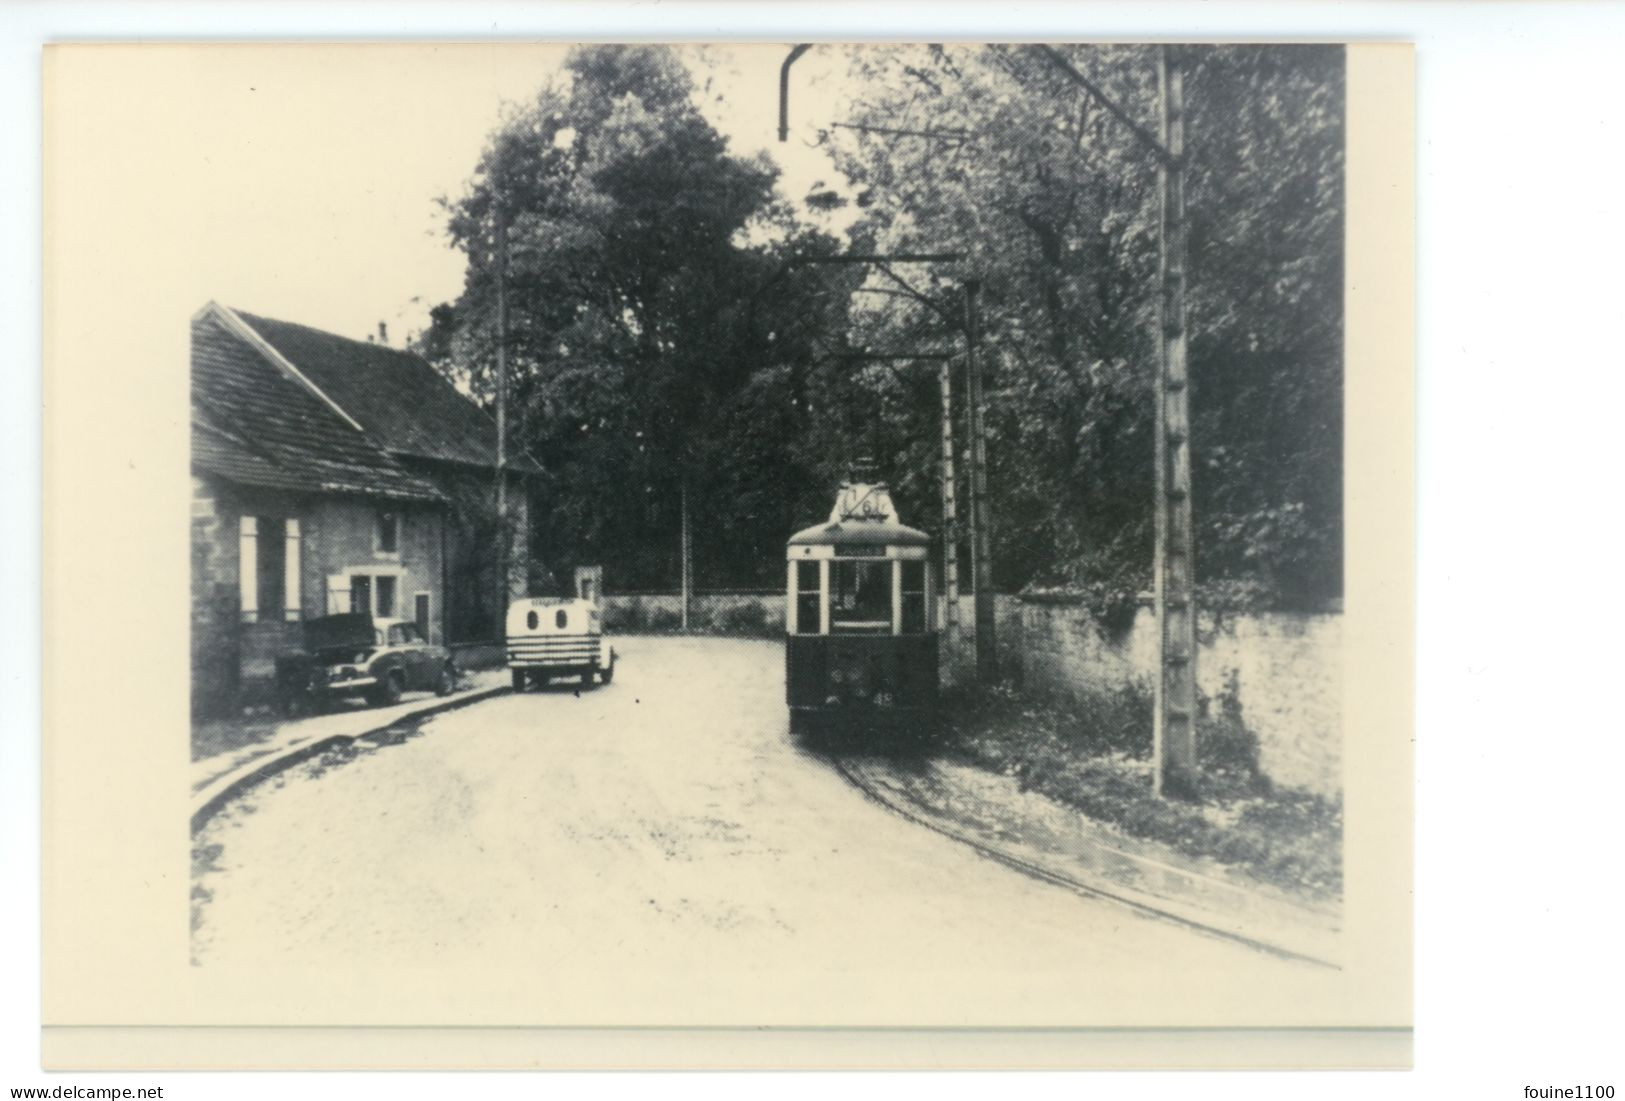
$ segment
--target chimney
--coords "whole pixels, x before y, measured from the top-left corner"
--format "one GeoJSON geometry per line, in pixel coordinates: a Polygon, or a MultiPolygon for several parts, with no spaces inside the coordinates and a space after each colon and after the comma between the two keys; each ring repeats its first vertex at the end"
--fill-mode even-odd
{"type": "Polygon", "coordinates": [[[377,339],[379,344],[388,345],[388,340],[386,323],[381,320],[378,323],[378,335],[377,339]]]}

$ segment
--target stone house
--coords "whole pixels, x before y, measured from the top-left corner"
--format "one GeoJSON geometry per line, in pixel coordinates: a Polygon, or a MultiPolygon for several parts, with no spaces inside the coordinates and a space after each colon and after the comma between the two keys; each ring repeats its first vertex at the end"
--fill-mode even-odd
{"type": "Polygon", "coordinates": [[[297,646],[304,619],[347,610],[416,621],[426,638],[443,645],[492,637],[496,614],[523,591],[528,559],[529,492],[538,468],[526,458],[508,464],[510,567],[507,585],[498,586],[494,511],[496,425],[417,355],[211,304],[191,319],[192,497],[192,671],[194,711],[207,712],[262,697],[270,686],[276,654],[297,646]]]}

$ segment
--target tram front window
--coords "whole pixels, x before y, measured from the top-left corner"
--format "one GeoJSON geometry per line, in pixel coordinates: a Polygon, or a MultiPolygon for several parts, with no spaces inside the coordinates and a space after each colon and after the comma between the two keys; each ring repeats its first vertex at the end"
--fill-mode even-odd
{"type": "Polygon", "coordinates": [[[818,634],[820,630],[820,614],[819,609],[820,589],[818,561],[799,560],[795,564],[796,570],[797,634],[818,634]]]}
{"type": "Polygon", "coordinates": [[[891,564],[889,560],[833,561],[831,565],[830,621],[832,633],[889,633],[891,629],[891,564]]]}
{"type": "Polygon", "coordinates": [[[901,616],[900,631],[904,634],[917,634],[926,632],[926,574],[924,561],[906,561],[901,563],[901,616]]]}

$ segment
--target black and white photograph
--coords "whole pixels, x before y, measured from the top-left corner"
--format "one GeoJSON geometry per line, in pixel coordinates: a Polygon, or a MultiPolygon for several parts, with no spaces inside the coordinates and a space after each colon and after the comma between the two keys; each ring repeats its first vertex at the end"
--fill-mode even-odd
{"type": "Polygon", "coordinates": [[[1617,369],[1624,0],[1574,2],[789,0],[16,0],[0,7],[0,317],[5,535],[0,541],[0,1094],[81,1101],[512,1098],[691,1101],[1055,1098],[1611,1101],[1619,1088],[1617,632],[1625,601],[1608,578],[1625,377],[1617,369]]]}
{"type": "MultiPolygon", "coordinates": [[[[188,614],[152,638],[183,671],[164,795],[177,829],[151,848],[185,885],[142,911],[163,944],[167,994],[104,1019],[179,1025],[742,1028],[1354,1029],[1334,1047],[1281,1054],[1240,1039],[1212,1065],[1409,1065],[1409,948],[1409,861],[1357,861],[1365,839],[1408,845],[1409,784],[1344,815],[1354,778],[1409,765],[1404,727],[1356,740],[1358,650],[1385,621],[1354,598],[1349,464],[1350,365],[1351,72],[1356,56],[1410,59],[1404,47],[1158,41],[1109,43],[190,44],[52,46],[46,82],[67,122],[60,164],[103,139],[79,97],[125,83],[167,123],[129,141],[172,168],[183,214],[140,307],[178,336],[184,358],[157,371],[148,433],[172,493],[153,576],[182,579],[188,614]]],[[[1402,388],[1366,434],[1407,438],[1408,375],[1380,366],[1363,383],[1402,388]]],[[[91,1019],[97,995],[64,997],[62,1019],[91,1019]]]]}

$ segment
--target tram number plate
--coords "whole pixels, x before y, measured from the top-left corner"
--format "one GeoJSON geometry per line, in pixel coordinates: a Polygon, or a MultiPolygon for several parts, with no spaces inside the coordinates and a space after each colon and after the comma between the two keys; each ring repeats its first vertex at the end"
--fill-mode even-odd
{"type": "Polygon", "coordinates": [[[892,693],[888,692],[878,692],[873,697],[872,701],[875,707],[892,707],[895,703],[895,699],[892,693]]]}

